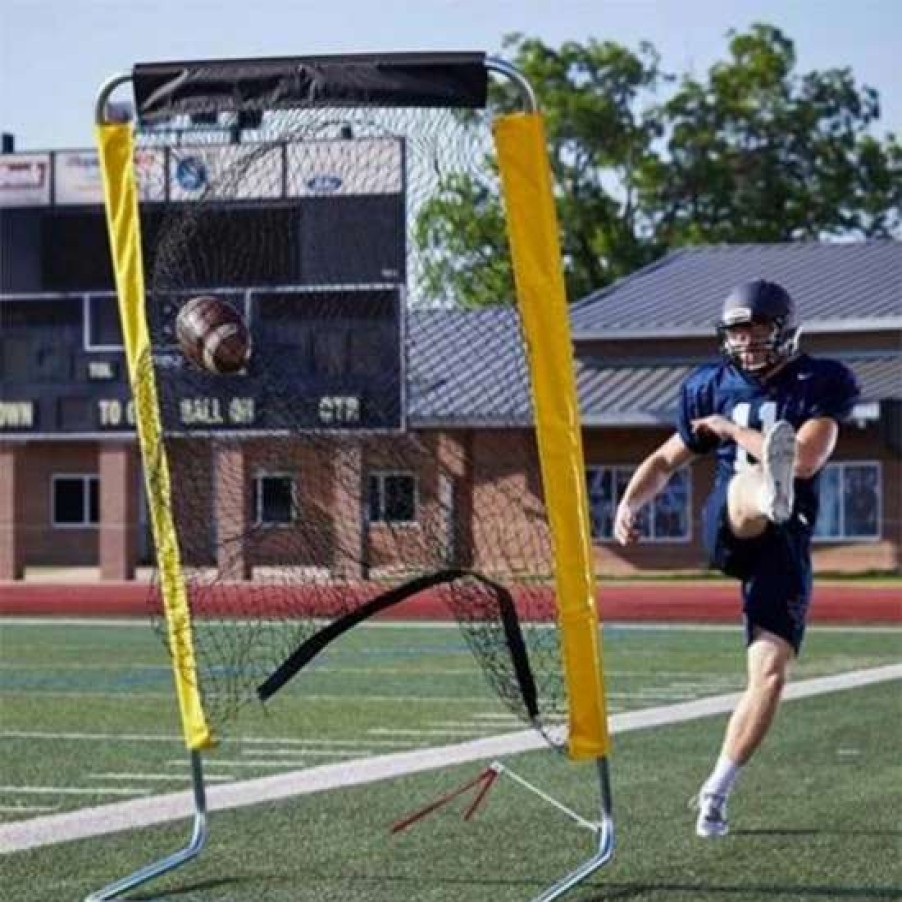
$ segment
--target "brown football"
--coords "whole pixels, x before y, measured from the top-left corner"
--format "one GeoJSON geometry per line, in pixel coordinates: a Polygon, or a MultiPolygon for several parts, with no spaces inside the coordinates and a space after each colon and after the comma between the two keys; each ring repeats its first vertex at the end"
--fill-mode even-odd
{"type": "Polygon", "coordinates": [[[250,335],[242,315],[228,302],[211,296],[200,296],[190,299],[180,310],[176,319],[176,336],[180,349],[186,358],[200,368],[211,373],[223,375],[234,374],[244,369],[250,356],[251,344],[250,335]]]}

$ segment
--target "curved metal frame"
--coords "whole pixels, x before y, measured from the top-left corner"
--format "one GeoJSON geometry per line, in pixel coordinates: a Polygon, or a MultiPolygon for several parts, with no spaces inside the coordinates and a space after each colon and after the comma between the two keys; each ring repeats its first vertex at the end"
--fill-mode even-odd
{"type": "MultiPolygon", "coordinates": [[[[206,799],[201,753],[192,750],[190,754],[195,811],[191,838],[185,848],[150,864],[88,896],[84,902],[108,902],[137,887],[177,868],[198,856],[204,847],[208,833],[206,799]]],[[[598,834],[598,848],[595,854],[581,865],[543,891],[533,902],[553,902],[612,860],[615,848],[615,836],[609,762],[606,756],[596,759],[600,789],[600,818],[598,834]]],[[[503,59],[489,56],[485,60],[486,69],[511,80],[520,91],[525,110],[530,113],[538,112],[538,104],[532,85],[517,68],[503,59]]],[[[109,78],[100,88],[95,105],[95,124],[102,125],[107,123],[107,104],[112,92],[132,79],[131,73],[122,73],[109,78]]]]}
{"type": "Polygon", "coordinates": [[[102,125],[107,123],[106,115],[107,103],[113,91],[121,85],[132,81],[132,75],[129,73],[122,73],[108,79],[101,87],[98,93],[95,103],[95,124],[102,125]]]}
{"type": "Polygon", "coordinates": [[[601,816],[598,828],[598,847],[596,853],[573,871],[561,878],[536,897],[532,902],[553,902],[575,887],[605,865],[612,859],[615,849],[615,832],[614,827],[609,763],[606,757],[597,759],[600,788],[601,808],[601,816]]]}
{"type": "Polygon", "coordinates": [[[510,79],[519,88],[527,112],[532,113],[538,112],[538,103],[532,86],[523,74],[518,69],[508,62],[500,58],[488,56],[485,60],[485,65],[487,69],[510,79]]]}
{"type": "Polygon", "coordinates": [[[199,752],[191,751],[192,782],[195,810],[192,834],[188,844],[178,851],[145,866],[127,876],[107,885],[86,897],[85,902],[109,902],[117,899],[123,894],[181,866],[199,855],[205,844],[207,836],[207,819],[206,796],[201,757],[199,752]]]}

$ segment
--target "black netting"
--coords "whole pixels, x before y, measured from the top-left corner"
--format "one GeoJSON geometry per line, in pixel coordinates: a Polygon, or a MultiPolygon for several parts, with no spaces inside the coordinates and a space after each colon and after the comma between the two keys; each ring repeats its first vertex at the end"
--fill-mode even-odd
{"type": "MultiPolygon", "coordinates": [[[[188,127],[147,130],[138,136],[151,356],[139,369],[144,380],[152,366],[157,386],[170,491],[165,500],[175,525],[190,606],[202,696],[211,721],[220,728],[290,654],[326,624],[406,581],[443,570],[461,571],[451,582],[426,589],[415,603],[453,614],[491,685],[507,706],[559,744],[558,728],[566,714],[552,587],[552,555],[531,418],[527,373],[518,316],[509,296],[484,297],[488,306],[476,310],[437,274],[447,271],[449,250],[423,223],[424,211],[461,183],[488,209],[501,210],[487,117],[448,110],[344,108],[267,112],[254,133],[242,132],[242,143],[229,143],[227,133],[188,127]],[[174,319],[183,302],[202,293],[227,299],[247,316],[254,346],[245,374],[216,377],[191,366],[174,345],[174,319]],[[524,703],[523,684],[495,586],[503,587],[515,604],[538,700],[537,719],[524,703]]],[[[162,455],[144,462],[151,484],[164,493],[162,455]]],[[[480,267],[478,256],[452,265],[480,267]]]]}

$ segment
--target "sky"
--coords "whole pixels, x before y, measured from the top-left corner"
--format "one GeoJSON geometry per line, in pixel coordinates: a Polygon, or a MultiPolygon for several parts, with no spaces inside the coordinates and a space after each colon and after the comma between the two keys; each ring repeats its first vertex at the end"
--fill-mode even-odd
{"type": "Polygon", "coordinates": [[[555,47],[566,41],[611,40],[633,47],[647,39],[658,49],[665,70],[700,74],[726,54],[726,33],[760,21],[779,26],[795,41],[800,71],[850,66],[858,81],[880,91],[883,114],[875,133],[902,132],[902,82],[898,63],[902,41],[902,4],[895,0],[563,0],[220,0],[1,0],[0,5],[0,130],[15,135],[17,151],[91,147],[94,99],[99,86],[108,76],[129,70],[134,63],[165,60],[386,51],[472,50],[500,54],[503,36],[516,31],[555,47]]]}

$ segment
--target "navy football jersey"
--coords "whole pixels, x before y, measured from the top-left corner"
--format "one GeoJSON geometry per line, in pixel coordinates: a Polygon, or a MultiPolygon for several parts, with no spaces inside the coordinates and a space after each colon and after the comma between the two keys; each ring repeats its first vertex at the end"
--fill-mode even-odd
{"type": "MultiPolygon", "coordinates": [[[[811,418],[829,417],[841,422],[849,416],[860,393],[856,378],[848,368],[838,361],[814,358],[802,353],[789,362],[770,379],[758,380],[731,364],[723,361],[699,367],[683,382],[677,430],[689,450],[701,454],[717,451],[716,480],[725,482],[745,466],[758,462],[734,442],[721,442],[714,436],[693,434],[690,421],[716,413],[748,428],[765,431],[777,420],[786,420],[796,429],[811,418]]],[[[796,508],[813,528],[817,516],[819,473],[810,480],[795,480],[796,508]]]]}

